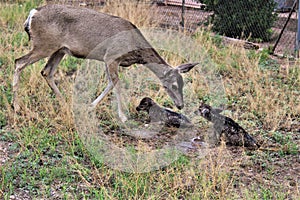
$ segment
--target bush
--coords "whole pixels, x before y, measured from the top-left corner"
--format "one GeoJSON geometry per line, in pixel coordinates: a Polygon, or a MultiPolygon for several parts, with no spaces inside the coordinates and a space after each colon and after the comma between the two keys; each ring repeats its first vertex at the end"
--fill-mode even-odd
{"type": "Polygon", "coordinates": [[[213,30],[217,32],[222,35],[225,35],[229,37],[249,37],[266,41],[270,40],[271,35],[272,33],[271,28],[276,19],[276,15],[273,12],[275,8],[276,4],[273,0],[245,0],[241,1],[233,0],[204,0],[206,4],[208,9],[214,12],[212,19],[213,26],[213,30]]]}

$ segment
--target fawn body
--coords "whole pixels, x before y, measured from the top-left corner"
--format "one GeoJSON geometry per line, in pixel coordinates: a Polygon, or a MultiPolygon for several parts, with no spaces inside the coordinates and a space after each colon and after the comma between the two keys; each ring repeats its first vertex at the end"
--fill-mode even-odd
{"type": "Polygon", "coordinates": [[[213,123],[214,133],[212,134],[214,134],[212,139],[217,143],[219,142],[222,137],[228,145],[243,146],[250,148],[255,148],[253,149],[259,148],[259,145],[252,136],[249,135],[240,125],[230,118],[219,113],[223,111],[220,109],[216,109],[206,104],[202,103],[199,107],[199,109],[194,113],[198,114],[203,117],[209,121],[213,123]]]}
{"type": "Polygon", "coordinates": [[[190,120],[185,116],[183,114],[177,113],[171,110],[161,107],[150,98],[146,97],[141,100],[139,106],[135,108],[138,111],[144,111],[148,113],[150,118],[151,122],[160,122],[167,126],[168,127],[177,127],[175,128],[184,127],[189,127],[193,126],[190,120]]]}

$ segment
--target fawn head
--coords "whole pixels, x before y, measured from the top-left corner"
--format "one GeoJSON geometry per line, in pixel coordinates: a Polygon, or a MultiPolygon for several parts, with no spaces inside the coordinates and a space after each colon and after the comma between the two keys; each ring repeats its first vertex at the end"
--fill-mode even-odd
{"type": "Polygon", "coordinates": [[[139,106],[136,107],[136,109],[138,112],[141,111],[145,111],[149,112],[149,110],[155,103],[151,98],[147,97],[143,98],[140,102],[139,106]]]}
{"type": "Polygon", "coordinates": [[[210,106],[202,102],[201,103],[199,107],[195,112],[196,115],[199,115],[208,120],[208,121],[212,121],[212,115],[220,115],[218,114],[224,110],[217,108],[213,108],[210,106]]]}

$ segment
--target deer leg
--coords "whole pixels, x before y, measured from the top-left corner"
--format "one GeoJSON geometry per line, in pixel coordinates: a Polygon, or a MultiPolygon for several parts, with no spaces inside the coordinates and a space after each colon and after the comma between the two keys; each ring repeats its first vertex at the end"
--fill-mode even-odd
{"type": "Polygon", "coordinates": [[[55,83],[53,78],[57,67],[60,62],[66,53],[64,49],[61,49],[52,54],[43,70],[41,72],[42,76],[44,77],[47,82],[49,86],[55,94],[57,96],[62,99],[62,96],[60,92],[55,83]]]}
{"type": "Polygon", "coordinates": [[[125,122],[127,119],[126,115],[124,114],[122,110],[122,106],[120,92],[120,88],[118,82],[119,81],[118,74],[118,65],[120,65],[116,62],[114,62],[106,66],[106,72],[108,79],[109,82],[108,85],[102,93],[92,102],[91,107],[94,108],[108,93],[109,92],[115,87],[116,96],[118,105],[118,113],[120,118],[122,122],[125,122]]]}
{"type": "Polygon", "coordinates": [[[118,76],[118,63],[116,62],[114,62],[106,66],[106,74],[109,82],[107,86],[101,94],[92,102],[91,106],[92,108],[96,107],[99,102],[103,100],[103,99],[114,87],[117,83],[119,79],[118,76]]]}
{"type": "Polygon", "coordinates": [[[127,121],[127,117],[126,116],[123,112],[123,109],[121,95],[121,90],[120,85],[118,82],[115,87],[115,91],[118,105],[118,113],[119,117],[123,123],[126,121],[127,121]]]}
{"type": "Polygon", "coordinates": [[[22,71],[25,67],[38,61],[48,56],[45,54],[40,54],[36,53],[37,51],[32,50],[32,51],[22,57],[15,60],[15,69],[13,77],[13,105],[15,112],[17,112],[21,109],[20,108],[18,101],[17,93],[19,88],[20,76],[20,75],[22,71]]]}

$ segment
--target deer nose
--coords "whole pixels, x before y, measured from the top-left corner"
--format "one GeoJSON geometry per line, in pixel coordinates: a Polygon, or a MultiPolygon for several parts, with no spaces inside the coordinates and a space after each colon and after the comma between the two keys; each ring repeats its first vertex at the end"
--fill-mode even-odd
{"type": "Polygon", "coordinates": [[[182,105],[177,105],[176,107],[180,110],[185,106],[182,105]]]}

